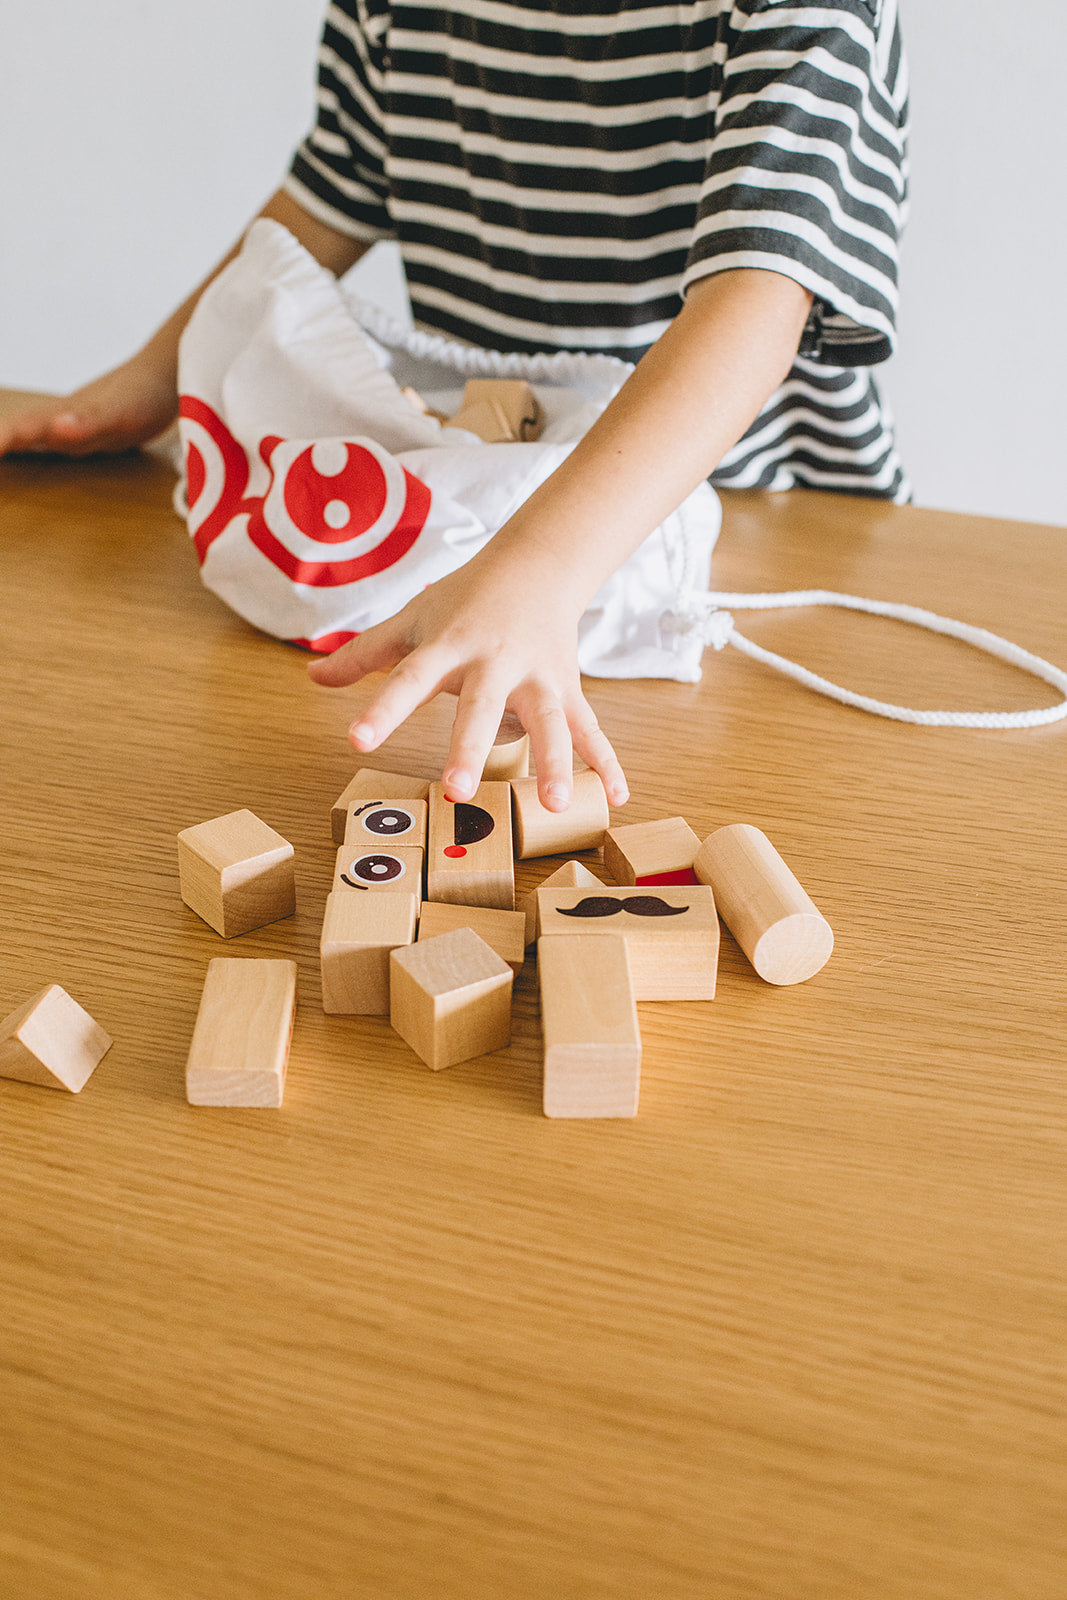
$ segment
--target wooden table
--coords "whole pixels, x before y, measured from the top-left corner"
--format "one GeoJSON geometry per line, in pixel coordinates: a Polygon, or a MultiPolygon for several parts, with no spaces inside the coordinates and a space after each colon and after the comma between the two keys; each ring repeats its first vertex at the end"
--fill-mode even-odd
{"type": "MultiPolygon", "coordinates": [[[[317,938],[333,855],[327,812],[357,764],[343,737],[358,696],[316,689],[299,652],[254,633],[203,589],[161,465],[134,456],[112,463],[2,463],[3,703],[0,1014],[51,980],[68,987],[116,1040],[80,1097],[0,1082],[0,1595],[26,1600],[857,1600],[1061,1600],[1067,1592],[1064,1352],[1067,723],[1027,732],[936,731],[893,724],[831,703],[729,651],[708,656],[702,684],[594,683],[590,693],[624,760],[635,794],[623,821],[683,813],[701,836],[728,820],[752,821],[770,833],[837,930],[837,951],[823,974],[792,990],[764,986],[725,937],[715,1003],[644,1004],[642,1112],[634,1122],[555,1123],[542,1118],[533,964],[517,984],[517,1037],[508,1051],[431,1075],[380,1019],[325,1018],[317,997],[317,938]],[[179,901],[174,851],[179,828],[248,805],[297,846],[298,914],[239,941],[240,953],[297,957],[301,996],[283,1110],[214,1112],[185,1104],[183,1066],[208,959],[233,951],[179,901]]],[[[715,565],[721,588],[823,587],[915,603],[989,627],[1063,663],[1067,533],[811,494],[732,497],[715,565]]],[[[901,702],[1013,709],[1052,702],[1044,686],[959,645],[873,618],[805,610],[738,619],[746,633],[852,686],[901,702]]],[[[432,774],[446,747],[446,707],[433,706],[397,735],[378,762],[432,774]]]]}

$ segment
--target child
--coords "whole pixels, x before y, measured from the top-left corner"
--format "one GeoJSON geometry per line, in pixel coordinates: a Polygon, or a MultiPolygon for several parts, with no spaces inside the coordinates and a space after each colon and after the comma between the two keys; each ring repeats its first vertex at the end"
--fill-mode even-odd
{"type": "MultiPolygon", "coordinates": [[[[459,696],[444,782],[452,799],[470,798],[506,706],[529,730],[544,804],[562,810],[571,798],[572,748],[601,775],[613,805],[627,798],[623,772],[581,691],[576,658],[577,619],[602,582],[710,472],[716,484],[780,488],[801,484],[902,499],[907,492],[869,368],[892,350],[897,239],[905,197],[906,81],[894,0],[695,0],[676,6],[585,0],[581,9],[504,1],[346,0],[329,8],[320,52],[318,121],[263,214],[283,223],[324,266],[343,274],[378,237],[398,239],[417,326],[498,350],[598,350],[639,362],[632,376],[577,448],[466,567],[430,587],[397,614],[309,668],[314,681],[340,687],[378,670],[389,675],[349,733],[357,750],[375,750],[415,707],[445,689],[459,696]]],[[[87,451],[124,448],[159,433],[176,412],[177,343],[200,289],[131,361],[68,399],[33,408],[0,429],[0,449],[87,451]]]]}

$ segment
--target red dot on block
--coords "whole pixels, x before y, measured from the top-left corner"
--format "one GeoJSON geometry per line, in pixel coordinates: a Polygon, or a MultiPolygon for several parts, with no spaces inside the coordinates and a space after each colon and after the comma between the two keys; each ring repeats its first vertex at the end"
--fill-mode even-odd
{"type": "Polygon", "coordinates": [[[467,853],[466,847],[458,845],[445,846],[443,851],[444,855],[451,858],[457,858],[465,856],[467,853]]]}

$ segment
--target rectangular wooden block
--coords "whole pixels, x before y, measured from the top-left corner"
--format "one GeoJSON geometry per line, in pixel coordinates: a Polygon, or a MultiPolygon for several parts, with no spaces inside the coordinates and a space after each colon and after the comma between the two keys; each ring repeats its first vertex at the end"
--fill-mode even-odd
{"type": "Polygon", "coordinates": [[[230,939],[295,913],[295,850],[290,843],[248,809],[242,809],[183,830],[178,835],[178,855],[181,897],[186,904],[222,936],[230,939]]]}
{"type": "Polygon", "coordinates": [[[626,940],[579,934],[548,937],[539,942],[538,959],[544,1053],[544,1113],[551,1117],[631,1117],[637,1113],[640,1082],[641,1043],[626,940]]]}
{"type": "Polygon", "coordinates": [[[460,927],[469,927],[517,972],[524,965],[526,920],[523,911],[511,911],[495,908],[426,901],[422,905],[419,918],[418,939],[425,940],[460,927]]]}
{"type": "Polygon", "coordinates": [[[425,800],[390,798],[384,801],[355,800],[347,810],[344,843],[348,845],[358,844],[368,851],[380,849],[390,850],[395,846],[426,848],[428,806],[425,800]]]}
{"type": "Polygon", "coordinates": [[[539,953],[545,938],[579,933],[626,940],[636,1000],[713,999],[715,991],[719,942],[719,924],[712,892],[701,885],[686,887],[669,886],[646,889],[600,887],[596,892],[579,889],[538,889],[539,953]]]}
{"type": "Polygon", "coordinates": [[[344,842],[347,816],[352,805],[366,801],[381,800],[427,799],[430,780],[373,768],[360,768],[333,805],[331,812],[331,831],[334,842],[339,845],[344,842]]]}
{"type": "Polygon", "coordinates": [[[391,1025],[433,1071],[439,1070],[464,1060],[505,1047],[510,1041],[513,970],[470,928],[460,928],[391,952],[391,1025]]]}
{"type": "Polygon", "coordinates": [[[424,850],[414,846],[371,848],[346,843],[337,850],[331,892],[368,890],[376,892],[400,892],[414,895],[417,902],[422,900],[423,882],[424,850]]]}
{"type": "Polygon", "coordinates": [[[53,984],[45,987],[0,1023],[0,1076],[46,1087],[80,1092],[102,1057],[111,1046],[112,1040],[84,1008],[59,985],[53,984]]]}
{"type": "Polygon", "coordinates": [[[412,943],[415,936],[419,902],[414,894],[400,892],[364,895],[343,891],[328,895],[320,943],[320,956],[323,1008],[329,1014],[368,1015],[388,1015],[390,1007],[389,986],[389,957],[392,949],[412,943]]]}
{"type": "MultiPolygon", "coordinates": [[[[595,892],[603,887],[602,881],[591,872],[582,862],[568,860],[543,880],[537,888],[588,888],[595,892]]],[[[535,888],[524,900],[522,909],[526,920],[525,929],[526,946],[535,943],[538,936],[537,893],[535,888]]]]}
{"type": "Polygon", "coordinates": [[[514,910],[514,865],[512,847],[510,784],[503,782],[482,782],[470,803],[446,801],[441,783],[433,783],[430,789],[427,858],[427,900],[514,910]]]}
{"type": "Polygon", "coordinates": [[[190,1104],[237,1107],[278,1107],[282,1102],[296,999],[297,962],[283,959],[215,958],[209,964],[186,1068],[186,1092],[190,1104]]]}
{"type": "Polygon", "coordinates": [[[646,885],[650,883],[687,885],[699,882],[692,866],[701,842],[698,835],[682,817],[675,817],[651,822],[612,827],[605,834],[603,846],[604,867],[615,884],[623,885],[646,885]]]}

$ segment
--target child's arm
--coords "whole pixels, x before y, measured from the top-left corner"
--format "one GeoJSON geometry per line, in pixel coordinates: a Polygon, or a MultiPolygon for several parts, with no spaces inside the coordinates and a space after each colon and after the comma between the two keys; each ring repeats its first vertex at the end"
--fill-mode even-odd
{"type": "Polygon", "coordinates": [[[563,810],[572,796],[572,748],[601,775],[613,805],[627,798],[622,770],[581,691],[577,660],[577,621],[602,583],[715,467],[729,448],[741,437],[792,366],[811,303],[809,292],[783,274],[734,269],[701,279],[691,288],[684,308],[569,457],[469,564],[427,589],[392,619],[367,631],[309,669],[317,683],[342,687],[378,670],[390,675],[349,732],[358,751],[375,750],[416,707],[445,690],[460,696],[443,780],[450,797],[462,801],[473,794],[505,706],[516,712],[530,734],[543,804],[563,810]]]}
{"type": "MultiPolygon", "coordinates": [[[[0,422],[0,457],[9,452],[24,451],[77,455],[121,451],[139,445],[161,433],[178,415],[177,367],[179,339],[204,289],[239,252],[239,242],[133,358],[68,396],[35,401],[0,422]]],[[[277,191],[257,215],[282,222],[322,265],[341,275],[357,261],[367,245],[337,231],[310,215],[284,190],[277,191]]]]}

